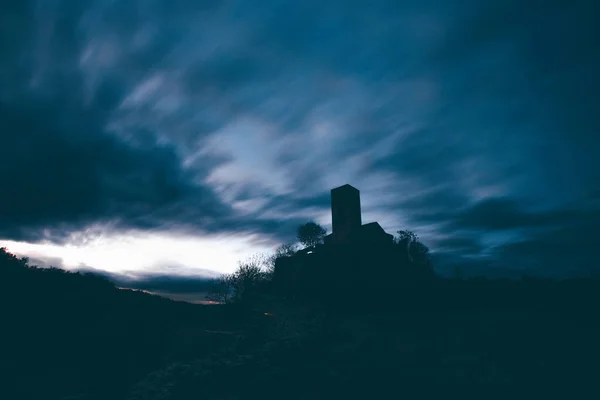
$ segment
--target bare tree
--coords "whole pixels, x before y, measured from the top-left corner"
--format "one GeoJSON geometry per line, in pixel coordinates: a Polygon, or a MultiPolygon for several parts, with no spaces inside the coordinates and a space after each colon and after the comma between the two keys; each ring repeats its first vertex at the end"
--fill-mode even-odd
{"type": "Polygon", "coordinates": [[[216,279],[212,282],[209,290],[205,298],[210,301],[221,303],[230,303],[233,297],[232,275],[227,274],[220,277],[216,279]]]}
{"type": "Polygon", "coordinates": [[[267,257],[266,262],[266,268],[269,273],[273,273],[275,268],[275,263],[278,258],[286,257],[290,257],[294,255],[297,250],[297,246],[294,244],[282,244],[277,248],[273,254],[267,257]]]}
{"type": "Polygon", "coordinates": [[[220,278],[213,281],[213,284],[206,297],[209,300],[225,303],[233,303],[248,299],[256,295],[264,289],[266,283],[268,283],[272,274],[265,268],[268,261],[267,257],[261,254],[256,254],[244,261],[240,261],[237,269],[233,273],[224,275],[220,278]]]}
{"type": "Polygon", "coordinates": [[[231,278],[233,293],[233,300],[237,301],[250,298],[257,294],[261,290],[262,284],[268,280],[267,274],[260,265],[249,262],[244,263],[240,263],[239,267],[233,274],[231,278]]]}

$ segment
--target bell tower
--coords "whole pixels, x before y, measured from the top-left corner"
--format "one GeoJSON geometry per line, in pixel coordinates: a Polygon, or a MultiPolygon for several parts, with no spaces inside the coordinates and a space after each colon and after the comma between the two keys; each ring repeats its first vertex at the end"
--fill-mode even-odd
{"type": "Polygon", "coordinates": [[[332,229],[334,235],[339,238],[343,238],[351,232],[361,227],[362,223],[361,214],[360,191],[349,184],[347,184],[331,190],[332,229]]]}

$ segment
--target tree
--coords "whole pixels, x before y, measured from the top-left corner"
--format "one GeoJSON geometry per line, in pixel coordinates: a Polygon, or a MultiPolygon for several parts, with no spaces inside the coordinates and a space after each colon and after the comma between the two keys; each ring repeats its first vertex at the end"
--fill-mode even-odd
{"type": "Polygon", "coordinates": [[[306,223],[299,226],[297,230],[297,237],[300,242],[306,247],[312,247],[318,244],[323,243],[324,238],[327,232],[323,227],[316,223],[312,221],[306,223]]]}
{"type": "Polygon", "coordinates": [[[429,248],[425,245],[419,241],[409,242],[408,251],[409,259],[414,263],[422,266],[428,269],[432,269],[432,265],[429,254],[429,248]]]}
{"type": "Polygon", "coordinates": [[[412,231],[404,230],[399,230],[401,231],[397,231],[398,236],[395,237],[394,240],[395,243],[401,245],[408,246],[409,243],[418,241],[418,236],[414,233],[412,231]]]}
{"type": "Polygon", "coordinates": [[[429,271],[433,271],[433,268],[429,254],[429,248],[421,242],[420,242],[418,237],[414,232],[406,230],[397,231],[398,236],[394,237],[394,243],[406,249],[406,253],[410,262],[423,267],[429,271]]]}
{"type": "Polygon", "coordinates": [[[239,264],[238,268],[230,278],[233,291],[233,301],[249,300],[264,291],[266,285],[270,279],[270,274],[263,269],[261,264],[260,264],[254,260],[250,260],[239,264]]]}
{"type": "Polygon", "coordinates": [[[270,280],[272,275],[265,267],[267,260],[263,255],[257,254],[244,261],[239,262],[237,270],[231,274],[227,274],[213,281],[208,293],[205,298],[209,300],[218,301],[224,303],[237,303],[250,300],[265,291],[266,287],[270,280]]]}
{"type": "Polygon", "coordinates": [[[231,279],[232,275],[224,275],[212,281],[210,287],[206,296],[204,297],[208,300],[220,303],[230,303],[233,297],[232,286],[231,279]]]}
{"type": "Polygon", "coordinates": [[[265,264],[269,273],[273,273],[275,268],[275,263],[278,258],[289,257],[293,256],[296,252],[297,248],[295,244],[282,244],[277,248],[273,254],[267,257],[265,264]]]}

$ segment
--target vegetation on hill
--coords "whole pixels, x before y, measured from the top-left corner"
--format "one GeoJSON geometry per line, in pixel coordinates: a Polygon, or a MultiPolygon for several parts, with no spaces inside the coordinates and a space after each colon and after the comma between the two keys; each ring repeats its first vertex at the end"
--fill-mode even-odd
{"type": "Polygon", "coordinates": [[[40,268],[28,264],[27,258],[19,258],[0,248],[0,313],[2,320],[0,332],[0,376],[2,383],[0,398],[12,399],[65,399],[69,397],[85,399],[122,399],[130,385],[152,371],[172,361],[205,354],[227,344],[210,332],[225,330],[244,323],[242,318],[233,317],[225,310],[177,302],[139,291],[121,290],[104,278],[95,275],[70,272],[55,268],[40,268]]]}
{"type": "Polygon", "coordinates": [[[304,249],[285,244],[270,256],[256,256],[241,263],[236,271],[216,281],[210,296],[226,305],[209,306],[180,303],[137,291],[121,290],[99,276],[33,267],[25,260],[0,249],[0,303],[3,325],[0,347],[0,375],[4,380],[2,398],[169,400],[208,399],[317,399],[448,395],[464,387],[507,388],[533,391],[540,397],[560,386],[568,387],[572,398],[594,390],[600,347],[600,323],[596,307],[600,302],[600,282],[591,280],[558,281],[542,279],[502,280],[442,278],[434,275],[426,247],[410,232],[400,230],[385,258],[373,253],[381,248],[365,246],[330,255],[320,241],[307,241],[304,249]],[[329,296],[317,296],[316,286],[302,286],[298,296],[289,296],[278,288],[276,261],[293,260],[291,266],[308,269],[311,280],[319,282],[333,277],[339,285],[325,285],[329,296]]]}
{"type": "Polygon", "coordinates": [[[303,248],[299,249],[295,244],[285,244],[280,246],[270,256],[258,255],[239,263],[237,271],[214,280],[207,299],[223,303],[231,303],[247,305],[270,296],[287,296],[305,293],[325,299],[347,301],[346,295],[351,291],[361,290],[363,297],[381,299],[387,295],[383,292],[398,286],[398,281],[409,279],[411,283],[417,280],[429,279],[434,276],[428,248],[419,239],[417,235],[410,231],[399,231],[390,245],[374,245],[328,246],[324,245],[323,240],[327,231],[313,220],[297,227],[297,237],[303,248]],[[278,272],[275,267],[278,261],[292,261],[294,265],[282,266],[278,272]],[[289,286],[283,281],[291,281],[289,286]]]}

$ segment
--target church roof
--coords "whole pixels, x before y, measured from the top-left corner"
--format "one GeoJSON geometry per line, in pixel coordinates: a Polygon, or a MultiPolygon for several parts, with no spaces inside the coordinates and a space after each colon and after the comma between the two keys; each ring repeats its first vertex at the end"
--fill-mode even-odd
{"type": "MultiPolygon", "coordinates": [[[[364,224],[352,231],[347,233],[349,234],[342,240],[354,240],[358,239],[359,240],[369,238],[369,239],[386,238],[392,238],[393,236],[385,231],[378,222],[372,222],[370,223],[364,224]]],[[[332,233],[325,236],[329,239],[333,238],[334,234],[332,233]]]]}
{"type": "Polygon", "coordinates": [[[369,232],[386,233],[384,229],[382,228],[378,222],[369,222],[371,223],[363,224],[360,228],[361,230],[369,232]]]}
{"type": "Polygon", "coordinates": [[[356,191],[360,191],[358,189],[349,184],[345,184],[343,185],[332,189],[332,191],[336,191],[342,189],[352,189],[356,191]]]}

